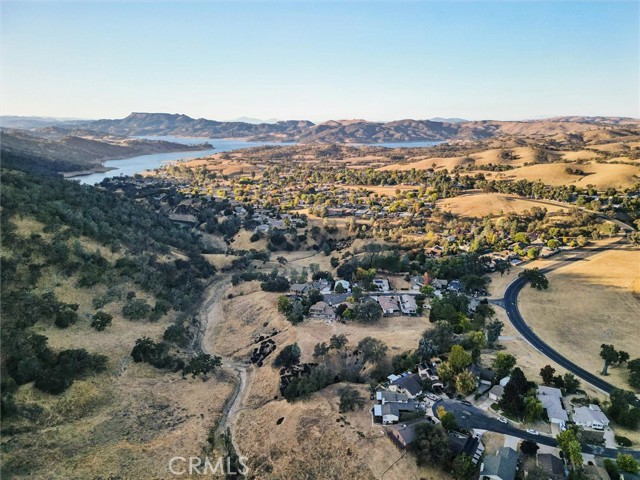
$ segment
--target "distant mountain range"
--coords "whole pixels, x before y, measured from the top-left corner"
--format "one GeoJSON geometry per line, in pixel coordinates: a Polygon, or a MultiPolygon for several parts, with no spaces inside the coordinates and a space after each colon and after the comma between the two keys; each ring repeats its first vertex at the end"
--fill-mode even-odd
{"type": "Polygon", "coordinates": [[[407,119],[388,122],[373,122],[359,119],[353,120],[334,120],[316,124],[307,120],[295,120],[255,123],[256,119],[245,118],[241,121],[218,121],[201,118],[195,119],[186,115],[162,113],[144,113],[136,112],[122,119],[108,119],[81,122],[76,120],[53,124],[61,128],[81,128],[104,134],[127,136],[157,135],[214,138],[232,138],[259,141],[285,141],[305,143],[367,143],[466,140],[476,140],[511,134],[518,135],[541,136],[582,132],[605,126],[640,126],[640,120],[618,117],[588,117],[572,116],[530,121],[472,121],[456,118],[437,118],[429,120],[419,120],[407,119]]]}

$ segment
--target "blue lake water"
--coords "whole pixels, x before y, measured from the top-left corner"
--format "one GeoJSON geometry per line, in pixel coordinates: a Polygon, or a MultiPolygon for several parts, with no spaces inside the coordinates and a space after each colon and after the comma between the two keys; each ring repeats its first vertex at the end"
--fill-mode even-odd
{"type": "MultiPolygon", "coordinates": [[[[280,146],[285,145],[292,145],[292,143],[258,142],[236,140],[214,139],[186,137],[160,136],[145,136],[140,138],[155,140],[161,140],[190,145],[208,143],[212,145],[213,149],[183,152],[175,152],[152,154],[117,160],[104,161],[104,166],[115,169],[107,172],[91,174],[72,178],[83,184],[93,185],[99,183],[104,179],[119,176],[132,176],[138,173],[158,168],[168,163],[202,157],[218,153],[259,146],[270,145],[280,146]]],[[[355,146],[379,146],[391,148],[407,148],[432,146],[442,142],[424,141],[416,142],[393,142],[374,144],[349,144],[355,146]]]]}
{"type": "Polygon", "coordinates": [[[107,172],[85,175],[71,178],[83,184],[95,185],[104,179],[119,176],[130,176],[160,167],[171,162],[202,157],[217,153],[265,145],[290,145],[286,143],[258,142],[235,140],[229,140],[198,138],[188,138],[161,136],[147,136],[142,138],[153,140],[162,140],[189,145],[208,143],[215,148],[205,150],[151,154],[123,159],[106,161],[103,165],[114,169],[107,172]]]}

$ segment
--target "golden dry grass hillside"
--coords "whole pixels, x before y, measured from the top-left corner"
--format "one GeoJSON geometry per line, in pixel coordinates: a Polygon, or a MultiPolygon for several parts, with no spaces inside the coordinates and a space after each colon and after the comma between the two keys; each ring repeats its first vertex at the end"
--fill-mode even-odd
{"type": "Polygon", "coordinates": [[[554,186],[563,185],[574,185],[582,187],[592,185],[599,189],[616,188],[628,188],[640,182],[640,166],[624,164],[592,163],[578,165],[567,163],[554,163],[550,164],[539,164],[526,166],[504,172],[488,172],[485,177],[494,179],[515,181],[523,179],[533,181],[540,180],[545,184],[554,186]],[[567,168],[578,169],[582,170],[585,175],[567,173],[567,168]]]}
{"type": "MultiPolygon", "coordinates": [[[[561,352],[574,362],[592,372],[598,372],[603,368],[599,355],[601,343],[614,344],[617,349],[627,351],[633,359],[640,357],[640,344],[637,339],[640,304],[640,251],[636,248],[627,247],[609,250],[570,264],[548,274],[549,289],[544,292],[525,287],[519,297],[519,305],[522,315],[537,334],[552,347],[561,352]]],[[[625,380],[626,373],[624,368],[611,368],[607,381],[623,388],[630,388],[625,380]]]]}
{"type": "Polygon", "coordinates": [[[544,207],[550,212],[563,211],[567,209],[563,207],[554,205],[543,205],[537,202],[521,198],[499,194],[491,193],[477,193],[439,200],[435,203],[441,210],[450,212],[458,216],[465,217],[474,217],[479,218],[496,215],[498,216],[510,213],[521,213],[526,210],[531,210],[532,207],[544,207]]]}
{"type": "MultiPolygon", "coordinates": [[[[97,331],[90,326],[92,314],[96,311],[92,299],[105,294],[107,286],[100,284],[85,289],[77,286],[77,274],[69,275],[50,267],[44,269],[34,291],[41,293],[51,291],[61,302],[78,304],[78,322],[63,329],[54,326],[53,322],[39,321],[29,331],[47,337],[50,348],[55,352],[70,349],[84,349],[93,354],[101,354],[107,356],[107,369],[102,373],[75,380],[71,387],[59,395],[44,393],[29,383],[19,386],[14,397],[22,415],[3,419],[2,457],[3,477],[44,479],[123,478],[171,478],[167,463],[174,456],[197,456],[210,447],[207,443],[207,435],[221,415],[224,403],[233,389],[234,379],[222,371],[205,381],[157,369],[145,363],[135,363],[130,355],[137,339],[146,337],[158,342],[177,315],[172,311],[154,323],[147,320],[131,321],[122,316],[123,297],[110,302],[100,310],[113,316],[112,324],[103,331],[97,331]]],[[[26,217],[15,221],[17,234],[26,237],[35,233],[47,239],[50,235],[41,223],[26,217]]],[[[86,237],[79,237],[78,242],[89,251],[97,250],[111,262],[123,257],[124,251],[115,253],[86,237]]],[[[118,286],[153,304],[155,299],[132,283],[126,282],[118,286]]],[[[172,254],[157,257],[163,263],[182,256],[172,254]]]]}

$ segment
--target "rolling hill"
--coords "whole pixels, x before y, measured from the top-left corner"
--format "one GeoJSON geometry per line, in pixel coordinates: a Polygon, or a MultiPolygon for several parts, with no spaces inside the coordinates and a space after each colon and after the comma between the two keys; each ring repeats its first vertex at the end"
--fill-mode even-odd
{"type": "Polygon", "coordinates": [[[241,138],[249,140],[292,141],[303,143],[370,143],[459,140],[477,140],[508,135],[522,135],[540,137],[578,133],[596,130],[622,128],[628,129],[640,127],[640,121],[632,119],[577,117],[562,117],[557,119],[526,121],[453,121],[438,121],[405,119],[388,122],[373,122],[365,120],[333,120],[317,124],[306,120],[279,121],[275,123],[223,122],[201,118],[196,119],[180,114],[154,113],[138,113],[129,114],[125,119],[101,120],[85,123],[84,127],[97,131],[121,135],[165,135],[216,138],[241,138]]]}

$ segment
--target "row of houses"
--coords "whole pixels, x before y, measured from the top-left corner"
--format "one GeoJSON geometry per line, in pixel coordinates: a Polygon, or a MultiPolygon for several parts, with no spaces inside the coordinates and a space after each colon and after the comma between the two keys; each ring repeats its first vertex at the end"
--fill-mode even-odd
{"type": "Polygon", "coordinates": [[[412,316],[417,314],[418,308],[414,295],[403,294],[396,296],[385,296],[371,297],[377,300],[385,316],[391,316],[400,314],[412,316]]]}

